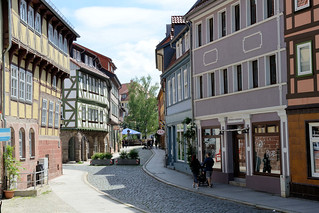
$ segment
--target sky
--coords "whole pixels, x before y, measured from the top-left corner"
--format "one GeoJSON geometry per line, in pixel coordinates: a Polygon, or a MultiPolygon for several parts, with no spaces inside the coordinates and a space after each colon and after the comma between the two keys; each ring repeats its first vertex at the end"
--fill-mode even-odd
{"type": "Polygon", "coordinates": [[[76,32],[81,36],[76,42],[86,47],[111,58],[115,64],[117,68],[115,72],[122,84],[127,83],[132,79],[138,78],[149,75],[152,77],[152,84],[159,83],[161,72],[156,69],[155,60],[155,50],[156,46],[161,40],[165,38],[166,28],[166,24],[170,24],[172,15],[184,15],[192,6],[198,0],[50,0],[57,8],[75,28],[76,32]]]}

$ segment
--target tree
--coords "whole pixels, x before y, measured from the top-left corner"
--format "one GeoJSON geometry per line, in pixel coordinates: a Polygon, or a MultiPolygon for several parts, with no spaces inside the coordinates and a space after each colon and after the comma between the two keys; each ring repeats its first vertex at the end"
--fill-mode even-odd
{"type": "Polygon", "coordinates": [[[124,125],[129,128],[134,129],[142,133],[142,136],[147,137],[147,135],[155,133],[158,128],[158,113],[156,93],[159,88],[157,84],[151,86],[151,78],[149,75],[146,77],[142,77],[139,79],[135,79],[130,83],[129,88],[129,97],[128,110],[129,108],[128,116],[126,116],[124,121],[124,125]]]}

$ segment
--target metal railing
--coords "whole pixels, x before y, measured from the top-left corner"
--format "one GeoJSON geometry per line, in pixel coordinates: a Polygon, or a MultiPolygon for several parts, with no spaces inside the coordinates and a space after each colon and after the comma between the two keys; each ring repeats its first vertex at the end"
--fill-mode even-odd
{"type": "Polygon", "coordinates": [[[46,1],[52,8],[52,10],[53,8],[63,20],[73,29],[75,29],[75,28],[71,23],[58,9],[50,0],[43,0],[46,1]]]}
{"type": "Polygon", "coordinates": [[[33,186],[35,190],[36,188],[36,186],[41,185],[41,187],[45,184],[47,184],[49,180],[48,171],[49,170],[45,169],[44,170],[36,172],[36,171],[31,172],[27,173],[22,173],[24,172],[19,173],[20,175],[20,180],[21,180],[23,175],[25,175],[27,176],[26,180],[28,181],[17,181],[17,184],[21,184],[26,183],[28,188],[33,186]],[[29,177],[31,178],[28,178],[29,177]]]}

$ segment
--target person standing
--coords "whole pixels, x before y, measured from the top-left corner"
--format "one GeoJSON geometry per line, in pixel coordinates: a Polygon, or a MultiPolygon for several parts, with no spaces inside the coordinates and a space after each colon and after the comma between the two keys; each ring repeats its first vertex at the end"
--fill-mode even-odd
{"type": "Polygon", "coordinates": [[[203,164],[204,168],[205,173],[206,171],[206,176],[208,183],[209,187],[213,187],[211,186],[213,185],[211,180],[213,169],[214,161],[211,156],[211,153],[210,152],[208,153],[207,154],[203,164]]]}
{"type": "Polygon", "coordinates": [[[191,170],[193,174],[193,187],[194,189],[196,184],[196,189],[198,189],[199,188],[198,177],[201,165],[200,164],[198,160],[195,155],[192,155],[192,157],[190,165],[191,170]]]}

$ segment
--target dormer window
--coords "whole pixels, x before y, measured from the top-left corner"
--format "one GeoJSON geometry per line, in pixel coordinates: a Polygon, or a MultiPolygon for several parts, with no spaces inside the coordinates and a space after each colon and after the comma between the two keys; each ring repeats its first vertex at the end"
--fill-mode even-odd
{"type": "Polygon", "coordinates": [[[93,67],[93,58],[91,57],[89,57],[89,66],[93,67]]]}
{"type": "Polygon", "coordinates": [[[88,65],[88,57],[89,56],[85,55],[85,64],[88,65]]]}

